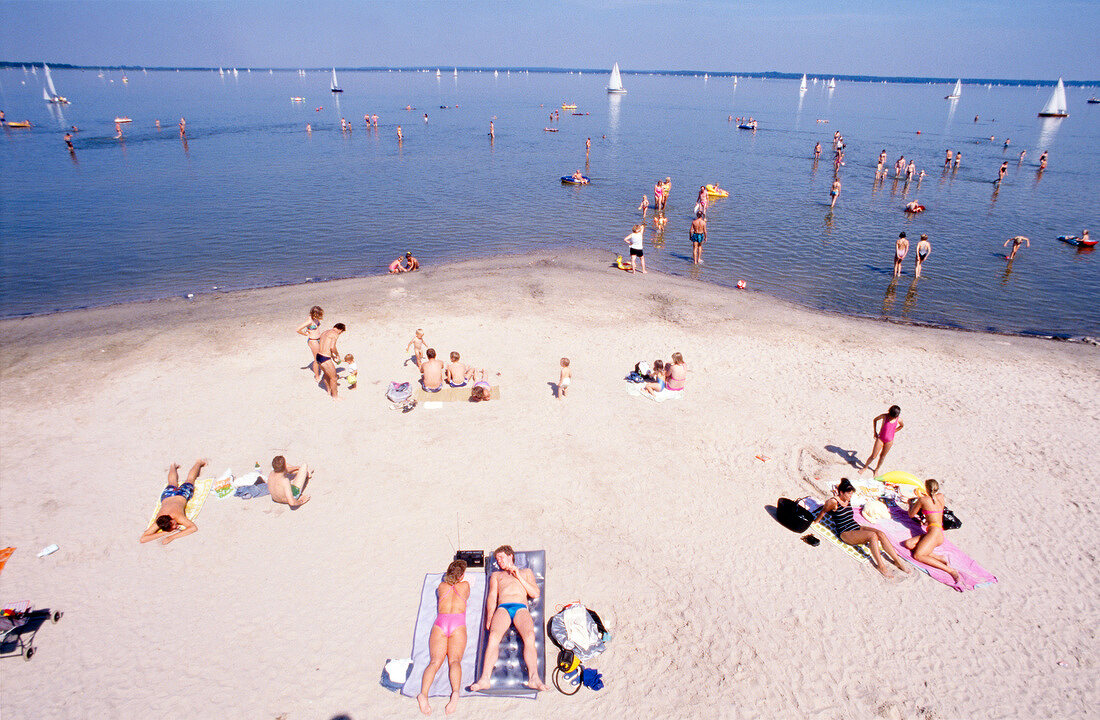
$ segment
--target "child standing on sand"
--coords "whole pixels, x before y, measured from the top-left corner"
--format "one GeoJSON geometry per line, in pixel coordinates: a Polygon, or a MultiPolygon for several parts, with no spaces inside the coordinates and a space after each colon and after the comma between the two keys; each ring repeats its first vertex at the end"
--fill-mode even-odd
{"type": "MultiPolygon", "coordinates": [[[[414,338],[407,344],[405,352],[414,351],[414,356],[408,359],[414,359],[418,368],[424,363],[424,356],[427,345],[424,339],[424,329],[417,329],[414,338]]],[[[407,364],[408,360],[407,358],[404,364],[407,364]]]]}
{"type": "Polygon", "coordinates": [[[567,390],[571,382],[570,359],[563,357],[560,361],[560,371],[558,387],[558,399],[563,398],[567,395],[567,390]]]}
{"type": "Polygon", "coordinates": [[[896,432],[904,428],[904,423],[900,419],[900,406],[892,405],[887,412],[879,415],[873,421],[873,433],[875,440],[872,452],[860,472],[860,475],[868,471],[872,462],[878,457],[878,462],[873,471],[873,476],[877,476],[887,454],[891,448],[896,432]]]}
{"type": "Polygon", "coordinates": [[[344,358],[344,363],[346,366],[346,373],[345,377],[348,389],[354,389],[357,385],[357,366],[353,354],[347,354],[344,358]]]}

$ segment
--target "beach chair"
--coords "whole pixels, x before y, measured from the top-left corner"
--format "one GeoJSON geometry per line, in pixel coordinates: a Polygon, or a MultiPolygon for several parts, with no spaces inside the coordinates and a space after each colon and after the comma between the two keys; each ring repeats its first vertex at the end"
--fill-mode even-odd
{"type": "Polygon", "coordinates": [[[58,622],[64,613],[57,611],[52,611],[48,608],[35,610],[28,601],[5,606],[0,612],[0,657],[22,656],[28,662],[35,653],[34,638],[41,626],[49,619],[54,623],[58,622]]]}

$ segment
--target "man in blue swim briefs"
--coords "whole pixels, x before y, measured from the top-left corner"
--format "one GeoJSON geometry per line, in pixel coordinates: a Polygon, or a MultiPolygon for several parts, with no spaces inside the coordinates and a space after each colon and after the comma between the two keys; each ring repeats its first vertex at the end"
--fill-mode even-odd
{"type": "Polygon", "coordinates": [[[444,378],[444,367],[443,362],[437,359],[435,348],[428,348],[426,352],[426,358],[419,368],[422,376],[421,381],[422,387],[429,392],[438,392],[442,390],[444,378]]]}
{"type": "Polygon", "coordinates": [[[176,539],[197,532],[198,527],[186,517],[185,510],[187,502],[191,499],[194,493],[194,484],[207,461],[200,459],[192,467],[185,482],[181,486],[178,476],[179,465],[174,463],[170,466],[167,485],[161,495],[161,503],[154,521],[140,537],[140,542],[144,543],[154,540],[161,533],[168,533],[160,540],[163,545],[176,539]]]}
{"type": "Polygon", "coordinates": [[[514,550],[509,545],[503,545],[494,551],[494,556],[500,569],[490,576],[486,608],[485,626],[489,633],[487,641],[482,676],[467,689],[473,692],[488,688],[493,670],[499,655],[499,643],[510,627],[514,625],[523,643],[523,652],[528,678],[525,686],[538,691],[547,690],[548,686],[541,682],[538,676],[537,653],[533,619],[527,606],[527,599],[538,599],[540,592],[534,574],[529,568],[516,568],[514,550]]]}
{"type": "Polygon", "coordinates": [[[702,253],[703,245],[706,241],[707,235],[706,221],[701,210],[696,213],[696,216],[691,225],[689,236],[692,243],[692,248],[693,264],[702,264],[702,253]]]}
{"type": "Polygon", "coordinates": [[[346,331],[346,326],[342,323],[336,323],[333,328],[322,332],[318,339],[319,345],[315,360],[323,375],[323,385],[333,399],[337,399],[338,395],[336,366],[334,358],[339,358],[340,354],[336,346],[337,339],[346,331]]]}

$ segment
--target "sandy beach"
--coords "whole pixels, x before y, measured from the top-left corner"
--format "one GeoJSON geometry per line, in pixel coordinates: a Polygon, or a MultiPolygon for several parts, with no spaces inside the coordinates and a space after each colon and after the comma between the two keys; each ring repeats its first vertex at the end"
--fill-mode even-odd
{"type": "Polygon", "coordinates": [[[456,549],[545,549],[547,613],[577,599],[600,612],[614,638],[594,663],[607,687],[568,698],[551,689],[535,701],[463,698],[456,717],[761,718],[1095,718],[1100,584],[1095,478],[1100,464],[1100,351],[1091,345],[907,326],[813,312],[766,297],[661,274],[631,275],[612,269],[609,252],[565,251],[458,263],[414,273],[134,304],[0,322],[0,546],[18,547],[0,576],[0,603],[24,600],[66,612],[60,623],[42,628],[33,660],[4,659],[0,713],[6,719],[161,717],[305,719],[419,717],[415,701],[379,687],[384,661],[408,656],[423,574],[443,571],[456,549]],[[905,422],[884,468],[937,478],[963,526],[948,535],[1000,582],[959,594],[921,574],[891,582],[826,542],[811,548],[767,512],[779,496],[820,498],[872,448],[871,419],[900,404],[905,422]],[[268,499],[210,498],[196,520],[200,532],[167,546],[138,544],[171,463],[210,459],[204,476],[268,467],[276,454],[316,467],[309,503],[294,512],[268,499]],[[417,378],[402,349],[420,327],[430,346],[499,374],[500,401],[395,412],[382,395],[389,381],[417,378]],[[360,384],[333,403],[311,378],[305,342],[294,331],[315,303],[325,308],[325,325],[347,323],[339,348],[357,358],[360,384]],[[622,378],[638,361],[665,357],[681,351],[689,372],[683,399],[657,403],[628,394],[622,378]],[[574,380],[567,399],[552,395],[560,357],[570,357],[574,380]],[[52,542],[61,550],[43,559],[34,555],[52,542]]]}

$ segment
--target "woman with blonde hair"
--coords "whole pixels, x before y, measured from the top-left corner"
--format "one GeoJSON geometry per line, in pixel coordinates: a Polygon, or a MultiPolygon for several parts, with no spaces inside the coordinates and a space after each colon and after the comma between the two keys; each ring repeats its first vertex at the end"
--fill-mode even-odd
{"type": "Polygon", "coordinates": [[[450,564],[437,589],[437,617],[430,632],[429,641],[430,662],[424,671],[421,690],[416,699],[422,713],[431,714],[431,708],[428,701],[428,693],[438,671],[446,658],[449,668],[449,678],[452,692],[444,711],[449,715],[455,712],[461,686],[461,662],[467,642],[466,607],[471,591],[469,583],[463,580],[467,564],[462,560],[454,560],[450,564]]]}
{"type": "Polygon", "coordinates": [[[665,382],[665,389],[673,391],[683,391],[686,379],[686,366],[682,354],[678,352],[674,352],[671,357],[672,363],[665,366],[666,379],[665,382]]]}
{"type": "Polygon", "coordinates": [[[316,363],[316,356],[319,352],[320,344],[320,323],[324,316],[323,308],[314,305],[309,312],[310,320],[298,327],[296,332],[306,337],[308,347],[310,354],[310,360],[309,367],[314,370],[315,381],[320,381],[321,377],[320,363],[316,363]]]}
{"type": "Polygon", "coordinates": [[[912,553],[914,560],[941,570],[949,574],[956,583],[959,581],[959,573],[944,560],[932,553],[944,542],[943,514],[946,508],[944,495],[939,492],[938,482],[934,479],[929,479],[924,482],[927,495],[921,495],[910,500],[908,513],[911,518],[916,518],[919,513],[923,515],[924,534],[910,538],[902,543],[912,553]]]}

